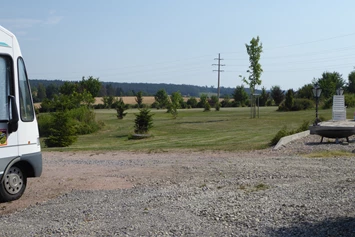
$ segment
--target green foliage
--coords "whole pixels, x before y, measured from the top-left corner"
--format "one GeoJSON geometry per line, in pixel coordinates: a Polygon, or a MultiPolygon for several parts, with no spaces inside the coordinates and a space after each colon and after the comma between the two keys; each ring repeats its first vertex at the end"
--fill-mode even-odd
{"type": "Polygon", "coordinates": [[[178,114],[178,113],[177,109],[181,108],[181,104],[183,104],[183,100],[182,96],[180,92],[173,92],[171,96],[170,95],[170,99],[171,103],[168,106],[168,112],[170,112],[173,116],[173,118],[176,118],[178,114]]]}
{"type": "Polygon", "coordinates": [[[231,107],[232,105],[232,103],[231,103],[229,95],[225,95],[223,101],[222,99],[221,106],[224,107],[231,107]]]}
{"type": "Polygon", "coordinates": [[[347,91],[351,93],[355,93],[355,70],[353,70],[353,71],[349,73],[348,78],[348,86],[347,91]]]}
{"type": "Polygon", "coordinates": [[[216,111],[220,111],[221,105],[220,101],[219,103],[218,101],[215,105],[215,109],[216,111]]]}
{"type": "Polygon", "coordinates": [[[196,98],[194,97],[190,97],[187,101],[187,105],[191,107],[192,108],[196,108],[198,103],[196,98]]]}
{"type": "Polygon", "coordinates": [[[292,110],[292,109],[294,105],[294,93],[292,89],[290,89],[286,92],[285,101],[285,108],[288,110],[292,110]]]}
{"type": "MultiPolygon", "coordinates": [[[[355,95],[353,94],[344,94],[345,104],[346,107],[350,108],[354,108],[355,106],[355,95]]],[[[333,97],[329,97],[331,98],[326,99],[323,104],[322,109],[328,109],[332,108],[333,102],[333,97]]]]}
{"type": "Polygon", "coordinates": [[[354,108],[355,106],[355,94],[346,94],[344,95],[345,101],[345,106],[349,108],[354,108]]]}
{"type": "Polygon", "coordinates": [[[56,93],[57,95],[59,91],[59,87],[56,84],[52,83],[50,84],[46,87],[46,94],[48,99],[52,99],[53,98],[56,93]]]}
{"type": "Polygon", "coordinates": [[[297,111],[304,110],[313,109],[315,107],[314,102],[313,100],[307,99],[302,99],[296,98],[294,101],[294,105],[292,109],[293,111],[297,111]]]}
{"type": "Polygon", "coordinates": [[[312,100],[314,96],[313,97],[313,93],[312,90],[314,86],[311,84],[307,84],[302,87],[303,88],[298,89],[298,90],[295,95],[295,98],[300,98],[312,100]]]}
{"type": "Polygon", "coordinates": [[[207,102],[205,102],[204,107],[204,112],[207,112],[211,110],[211,105],[207,102]]]}
{"type": "Polygon", "coordinates": [[[285,97],[284,93],[279,86],[272,86],[271,89],[271,96],[277,106],[283,101],[285,97]]]}
{"type": "Polygon", "coordinates": [[[96,120],[94,111],[85,106],[81,106],[81,107],[74,109],[70,110],[67,112],[69,116],[72,120],[73,121],[72,123],[76,131],[76,134],[79,135],[90,134],[95,132],[99,130],[101,126],[100,125],[96,120]]]}
{"type": "Polygon", "coordinates": [[[93,98],[97,96],[99,92],[101,87],[101,83],[99,80],[99,78],[94,78],[93,76],[89,76],[88,80],[87,78],[86,80],[85,77],[82,77],[82,82],[81,80],[79,84],[80,86],[80,92],[82,92],[85,90],[91,94],[93,98]]]}
{"type": "Polygon", "coordinates": [[[142,91],[139,91],[136,96],[135,100],[138,106],[138,108],[142,108],[143,102],[143,95],[142,91]]]}
{"type": "Polygon", "coordinates": [[[74,143],[77,139],[76,131],[72,123],[72,121],[67,111],[60,111],[60,112],[52,113],[51,116],[53,116],[53,122],[56,126],[53,126],[49,129],[50,135],[44,140],[47,147],[65,147],[70,145],[74,143]]]}
{"type": "Polygon", "coordinates": [[[134,121],[135,123],[134,128],[135,128],[134,132],[138,134],[146,134],[153,126],[153,120],[152,118],[153,114],[151,114],[149,109],[145,108],[138,110],[140,111],[139,114],[135,114],[136,117],[134,121]]]}
{"type": "Polygon", "coordinates": [[[288,131],[287,126],[283,126],[281,130],[279,130],[276,134],[271,140],[269,144],[271,146],[273,146],[277,144],[281,138],[287,136],[291,135],[308,130],[309,126],[309,121],[303,121],[303,122],[297,129],[293,130],[289,130],[288,131]]]}
{"type": "Polygon", "coordinates": [[[337,72],[329,73],[331,72],[324,72],[322,75],[322,77],[317,79],[314,79],[314,84],[318,84],[322,90],[322,92],[321,97],[327,99],[331,98],[336,92],[336,88],[337,89],[341,87],[344,87],[345,83],[345,81],[343,79],[341,74],[337,72]]]}
{"type": "Polygon", "coordinates": [[[297,98],[293,100],[295,101],[294,102],[292,108],[287,108],[285,104],[286,100],[285,100],[279,104],[278,111],[296,111],[312,109],[316,106],[314,104],[314,101],[307,99],[301,99],[297,98]]]}
{"type": "Polygon", "coordinates": [[[37,118],[38,123],[39,133],[41,137],[48,137],[50,134],[50,127],[51,129],[54,125],[53,118],[54,117],[50,115],[52,114],[45,113],[47,114],[40,114],[37,118]]]}
{"type": "Polygon", "coordinates": [[[159,108],[168,108],[168,107],[170,103],[168,95],[165,90],[166,89],[161,89],[154,95],[155,99],[156,103],[157,101],[158,107],[159,108]]]}
{"type": "Polygon", "coordinates": [[[128,106],[124,103],[122,98],[119,99],[119,100],[114,103],[114,106],[117,112],[117,118],[119,119],[123,119],[126,115],[128,113],[123,112],[128,109],[128,106]]]}
{"type": "Polygon", "coordinates": [[[252,38],[251,42],[250,40],[250,45],[246,44],[245,44],[249,58],[250,65],[248,70],[246,71],[250,74],[249,77],[249,82],[245,79],[243,79],[244,82],[249,85],[251,92],[251,94],[254,94],[256,85],[261,85],[261,81],[260,78],[263,71],[259,62],[261,53],[263,52],[262,47],[263,49],[262,44],[260,40],[258,35],[257,38],[252,38]]]}
{"type": "Polygon", "coordinates": [[[70,95],[77,91],[77,84],[76,84],[72,82],[64,82],[64,84],[59,88],[59,92],[62,94],[66,95],[70,95]]]}
{"type": "Polygon", "coordinates": [[[247,101],[248,101],[248,95],[245,90],[243,85],[239,86],[237,86],[233,93],[234,103],[239,103],[241,107],[242,106],[245,106],[247,101]]]}
{"type": "Polygon", "coordinates": [[[43,84],[39,84],[38,86],[37,93],[37,97],[39,101],[43,101],[46,97],[47,98],[46,92],[46,88],[43,84]]]}
{"type": "Polygon", "coordinates": [[[270,95],[268,94],[270,93],[266,92],[266,88],[264,87],[262,87],[261,93],[259,99],[259,105],[261,106],[265,106],[267,101],[268,100],[270,95]]]}
{"type": "Polygon", "coordinates": [[[212,108],[213,107],[217,107],[215,106],[219,103],[219,99],[216,95],[212,95],[209,101],[209,102],[212,108]]]}
{"type": "Polygon", "coordinates": [[[205,108],[206,103],[208,103],[208,98],[207,94],[201,94],[200,96],[200,100],[197,105],[198,108],[205,108]]]}

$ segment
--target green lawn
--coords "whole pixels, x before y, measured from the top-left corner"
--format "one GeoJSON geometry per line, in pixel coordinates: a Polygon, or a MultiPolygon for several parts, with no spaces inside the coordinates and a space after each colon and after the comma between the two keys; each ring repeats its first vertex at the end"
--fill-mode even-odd
{"type": "MultiPolygon", "coordinates": [[[[138,140],[128,139],[128,135],[133,133],[134,119],[134,115],[138,110],[128,110],[127,116],[122,120],[116,119],[116,110],[96,110],[96,118],[103,121],[105,125],[99,132],[89,135],[79,136],[78,141],[69,147],[55,150],[111,150],[142,151],[155,152],[179,149],[206,150],[221,150],[228,151],[245,150],[262,149],[267,147],[269,142],[272,138],[284,125],[289,129],[294,129],[299,127],[303,121],[313,121],[315,117],[315,111],[313,110],[294,112],[277,112],[275,107],[260,107],[260,118],[250,119],[250,108],[222,108],[218,112],[213,109],[209,112],[203,112],[203,109],[192,109],[180,110],[177,118],[173,119],[172,115],[163,110],[152,109],[153,117],[153,127],[150,132],[153,136],[149,138],[138,140]]],[[[319,113],[320,117],[331,119],[331,110],[321,110],[319,113]]],[[[348,110],[348,117],[352,119],[353,111],[348,110]]],[[[52,149],[44,148],[44,150],[54,150],[52,149]]]]}

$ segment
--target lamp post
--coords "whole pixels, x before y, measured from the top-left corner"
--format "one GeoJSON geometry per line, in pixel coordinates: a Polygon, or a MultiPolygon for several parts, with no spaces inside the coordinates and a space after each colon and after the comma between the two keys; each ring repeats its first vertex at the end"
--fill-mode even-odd
{"type": "Polygon", "coordinates": [[[343,95],[344,89],[341,87],[336,90],[337,95],[343,95]]]}
{"type": "Polygon", "coordinates": [[[315,84],[313,89],[312,89],[314,97],[316,98],[316,119],[314,125],[318,125],[319,120],[318,115],[318,108],[319,98],[321,94],[322,90],[318,85],[319,84],[315,84]]]}

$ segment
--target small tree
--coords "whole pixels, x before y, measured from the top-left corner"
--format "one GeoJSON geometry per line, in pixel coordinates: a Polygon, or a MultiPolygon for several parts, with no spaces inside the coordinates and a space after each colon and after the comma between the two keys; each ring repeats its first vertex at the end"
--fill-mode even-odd
{"type": "Polygon", "coordinates": [[[157,108],[167,108],[170,103],[168,95],[164,89],[159,90],[155,95],[154,94],[155,100],[158,104],[159,107],[157,108]]]}
{"type": "Polygon", "coordinates": [[[238,85],[234,91],[233,95],[234,101],[236,105],[237,105],[239,102],[241,106],[245,106],[246,102],[248,99],[248,95],[245,90],[243,85],[239,86],[238,85]]]}
{"type": "Polygon", "coordinates": [[[151,114],[149,109],[145,108],[141,109],[139,114],[135,114],[136,118],[135,119],[135,124],[134,128],[135,128],[134,132],[138,134],[147,134],[149,130],[153,127],[153,120],[152,118],[153,114],[151,114]]]}
{"type": "Polygon", "coordinates": [[[119,119],[123,119],[125,115],[128,114],[123,111],[127,110],[127,105],[124,103],[122,98],[119,99],[119,100],[114,103],[114,106],[117,112],[117,118],[119,119]]]}
{"type": "Polygon", "coordinates": [[[197,105],[197,107],[201,108],[205,108],[206,103],[208,103],[208,96],[205,94],[201,94],[200,96],[200,100],[197,105]]]}
{"type": "Polygon", "coordinates": [[[170,97],[171,102],[168,108],[168,112],[170,112],[173,116],[175,118],[177,117],[178,113],[177,109],[180,108],[181,108],[181,104],[183,103],[183,99],[181,94],[178,90],[177,92],[173,92],[171,96],[170,97]]]}
{"type": "Polygon", "coordinates": [[[198,103],[196,98],[194,97],[190,97],[187,101],[187,105],[192,108],[196,108],[198,103]]]}
{"type": "Polygon", "coordinates": [[[138,108],[141,108],[143,103],[143,95],[142,91],[139,91],[136,96],[135,100],[137,104],[138,108]]]}
{"type": "Polygon", "coordinates": [[[211,108],[210,104],[206,101],[204,105],[204,112],[207,112],[211,110],[211,108]]]}
{"type": "Polygon", "coordinates": [[[50,133],[49,138],[45,139],[45,143],[47,147],[65,147],[70,145],[74,143],[77,139],[76,131],[73,125],[69,115],[68,112],[64,111],[59,111],[61,112],[56,112],[51,114],[53,117],[53,124],[55,124],[56,125],[51,128],[50,129],[50,133]]]}
{"type": "Polygon", "coordinates": [[[283,101],[285,96],[284,93],[279,86],[272,86],[271,89],[271,96],[277,106],[283,101]]]}
{"type": "Polygon", "coordinates": [[[287,110],[291,111],[294,105],[294,93],[292,89],[289,89],[286,94],[285,99],[285,106],[287,110]]]}

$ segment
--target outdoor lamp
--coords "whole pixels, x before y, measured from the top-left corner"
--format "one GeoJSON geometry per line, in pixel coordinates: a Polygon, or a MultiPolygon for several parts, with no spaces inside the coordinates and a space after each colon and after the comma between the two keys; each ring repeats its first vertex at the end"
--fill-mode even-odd
{"type": "Polygon", "coordinates": [[[337,95],[343,95],[344,89],[341,87],[336,90],[337,95]]]}
{"type": "Polygon", "coordinates": [[[318,85],[319,84],[315,84],[313,89],[312,89],[314,97],[316,97],[316,119],[314,125],[318,125],[319,120],[318,117],[318,108],[319,98],[321,94],[322,90],[318,85]]]}
{"type": "Polygon", "coordinates": [[[312,89],[314,97],[319,98],[321,94],[322,90],[318,85],[319,84],[315,84],[313,89],[312,89]]]}

